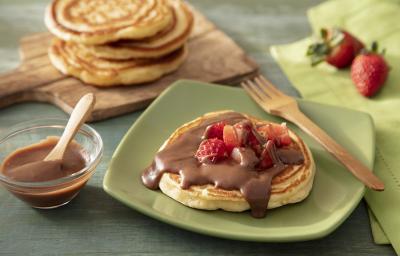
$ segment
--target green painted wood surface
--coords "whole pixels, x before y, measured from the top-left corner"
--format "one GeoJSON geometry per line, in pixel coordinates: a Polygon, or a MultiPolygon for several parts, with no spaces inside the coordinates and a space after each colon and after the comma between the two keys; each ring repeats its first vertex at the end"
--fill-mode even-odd
{"type": "MultiPolygon", "coordinates": [[[[208,237],[181,230],[151,219],[124,206],[107,195],[101,188],[102,179],[112,153],[122,136],[140,114],[141,111],[93,124],[102,136],[105,144],[105,155],[94,176],[78,197],[68,205],[59,209],[48,211],[34,210],[17,200],[1,187],[0,190],[0,255],[78,255],[106,255],[110,254],[129,255],[135,254],[140,255],[394,255],[392,247],[375,245],[372,240],[365,203],[361,203],[347,221],[332,234],[321,240],[288,244],[280,243],[256,243],[233,241],[208,237]]],[[[196,1],[189,1],[205,14],[223,30],[237,41],[262,67],[261,71],[283,90],[291,94],[297,94],[268,53],[269,45],[292,42],[308,35],[310,30],[305,13],[310,6],[317,4],[320,0],[291,1],[287,0],[226,0],[222,1],[208,0],[196,1]]],[[[18,39],[25,34],[45,30],[42,19],[45,1],[25,1],[0,0],[0,72],[16,67],[19,61],[17,49],[18,39]]],[[[11,125],[34,118],[49,117],[66,117],[64,113],[52,106],[46,104],[24,103],[0,110],[0,134],[11,125]]]]}

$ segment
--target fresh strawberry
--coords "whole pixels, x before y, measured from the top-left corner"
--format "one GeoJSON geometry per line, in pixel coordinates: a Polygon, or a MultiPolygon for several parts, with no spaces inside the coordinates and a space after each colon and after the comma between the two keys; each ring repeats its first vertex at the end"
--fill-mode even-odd
{"type": "Polygon", "coordinates": [[[378,53],[378,47],[376,41],[372,45],[372,50],[369,52],[365,51],[355,58],[352,64],[351,69],[351,78],[357,89],[363,96],[370,97],[376,94],[383,85],[387,78],[389,70],[388,64],[386,62],[383,56],[383,53],[378,53]]]}
{"type": "Polygon", "coordinates": [[[287,146],[291,144],[291,140],[288,129],[285,122],[280,125],[274,123],[270,123],[270,124],[265,125],[258,128],[259,132],[267,139],[273,141],[277,147],[287,146]]]}
{"type": "Polygon", "coordinates": [[[200,143],[199,147],[195,155],[199,162],[204,163],[214,163],[227,157],[227,149],[224,142],[221,140],[217,138],[211,138],[213,139],[208,139],[204,140],[200,143]]]}
{"type": "Polygon", "coordinates": [[[235,128],[231,125],[226,125],[224,126],[223,135],[223,140],[226,146],[228,153],[230,153],[234,147],[240,147],[241,145],[241,143],[238,137],[238,135],[235,128]]]}
{"type": "Polygon", "coordinates": [[[206,139],[217,138],[222,140],[223,138],[223,134],[224,126],[226,125],[225,122],[219,122],[208,126],[207,127],[203,136],[203,139],[206,139]]]}
{"type": "Polygon", "coordinates": [[[334,28],[329,30],[325,29],[321,29],[321,33],[322,41],[314,43],[309,46],[307,52],[307,56],[311,57],[311,61],[312,67],[324,61],[338,68],[344,68],[349,66],[352,62],[355,57],[365,45],[355,37],[348,32],[342,29],[334,28]]]}
{"type": "Polygon", "coordinates": [[[355,55],[356,57],[365,47],[365,45],[359,40],[352,35],[347,32],[345,32],[347,35],[353,37],[353,43],[355,55]]]}

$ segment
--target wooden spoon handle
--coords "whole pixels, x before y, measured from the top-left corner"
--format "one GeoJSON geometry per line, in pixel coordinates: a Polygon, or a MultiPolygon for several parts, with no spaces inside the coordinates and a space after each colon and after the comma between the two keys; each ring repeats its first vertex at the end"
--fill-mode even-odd
{"type": "Polygon", "coordinates": [[[62,159],[65,151],[68,145],[71,141],[80,127],[85,121],[92,110],[95,103],[95,99],[94,94],[90,93],[83,96],[76,105],[72,112],[69,120],[61,137],[56,145],[44,160],[47,161],[62,159]]]}
{"type": "Polygon", "coordinates": [[[300,111],[296,111],[291,113],[288,119],[295,124],[309,135],[319,142],[324,148],[332,154],[358,179],[364,184],[371,189],[380,191],[384,190],[384,184],[378,177],[374,175],[372,171],[362,163],[350,154],[345,148],[340,145],[334,140],[324,131],[320,128],[312,121],[300,111]]]}

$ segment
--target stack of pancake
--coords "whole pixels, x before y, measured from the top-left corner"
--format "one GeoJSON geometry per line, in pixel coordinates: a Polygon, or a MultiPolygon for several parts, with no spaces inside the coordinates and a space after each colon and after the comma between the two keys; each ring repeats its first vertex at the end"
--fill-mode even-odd
{"type": "Polygon", "coordinates": [[[185,4],[180,0],[54,0],[46,9],[45,22],[50,32],[57,37],[53,40],[49,49],[49,56],[52,63],[56,68],[65,74],[71,75],[80,79],[84,82],[98,86],[131,85],[153,81],[177,69],[185,61],[187,54],[187,48],[186,44],[193,25],[193,15],[185,4]]]}

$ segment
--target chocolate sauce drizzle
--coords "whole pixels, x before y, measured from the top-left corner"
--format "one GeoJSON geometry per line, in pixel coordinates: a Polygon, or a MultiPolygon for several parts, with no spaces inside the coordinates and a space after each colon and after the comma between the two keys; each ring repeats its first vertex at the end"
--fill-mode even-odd
{"type": "Polygon", "coordinates": [[[215,164],[201,164],[194,156],[201,141],[201,138],[207,126],[220,121],[224,121],[228,124],[232,125],[246,119],[243,115],[235,112],[227,112],[218,116],[206,119],[199,125],[185,132],[162,150],[157,153],[152,163],[143,173],[141,177],[144,185],[151,189],[158,189],[160,180],[164,172],[179,174],[181,178],[181,184],[182,189],[187,189],[194,185],[203,185],[210,184],[225,190],[239,190],[250,205],[252,216],[259,218],[264,217],[267,209],[271,191],[271,182],[273,178],[288,167],[288,165],[299,164],[304,163],[304,156],[300,150],[275,148],[274,143],[267,143],[267,148],[269,151],[274,163],[271,168],[264,170],[259,170],[241,165],[231,158],[219,162],[215,164]]]}

